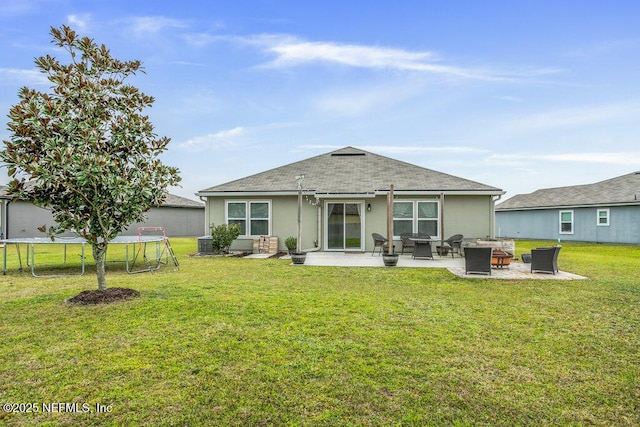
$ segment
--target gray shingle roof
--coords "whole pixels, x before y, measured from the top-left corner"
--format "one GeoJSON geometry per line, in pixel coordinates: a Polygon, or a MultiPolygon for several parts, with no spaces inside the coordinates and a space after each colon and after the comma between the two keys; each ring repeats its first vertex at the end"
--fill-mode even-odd
{"type": "Polygon", "coordinates": [[[392,183],[396,191],[441,191],[480,192],[496,194],[503,194],[501,189],[382,156],[352,147],[347,147],[243,178],[201,190],[198,194],[204,196],[213,193],[236,192],[258,193],[263,192],[297,192],[296,176],[305,175],[303,186],[306,191],[313,191],[317,194],[371,194],[377,191],[386,191],[392,183]]]}
{"type": "MultiPolygon", "coordinates": [[[[197,201],[192,200],[184,197],[172,194],[168,194],[167,197],[161,206],[168,207],[195,208],[200,208],[204,209],[204,203],[197,201]]],[[[10,199],[13,197],[9,195],[7,193],[8,186],[0,185],[0,199],[10,199]]]]}
{"type": "Polygon", "coordinates": [[[592,184],[542,189],[528,194],[519,194],[497,205],[495,211],[506,210],[534,209],[571,206],[615,205],[624,204],[640,204],[640,172],[635,172],[592,184]]]}
{"type": "Polygon", "coordinates": [[[187,198],[172,194],[168,194],[165,200],[162,205],[164,207],[170,207],[193,208],[200,208],[204,209],[204,203],[197,201],[192,200],[187,198]]]}

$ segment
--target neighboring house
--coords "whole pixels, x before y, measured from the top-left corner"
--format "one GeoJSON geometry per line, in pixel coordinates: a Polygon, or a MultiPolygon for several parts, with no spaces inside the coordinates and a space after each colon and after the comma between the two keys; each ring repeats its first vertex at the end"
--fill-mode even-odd
{"type": "MultiPolygon", "coordinates": [[[[172,237],[183,236],[200,236],[204,219],[204,204],[199,202],[175,195],[169,194],[162,206],[153,208],[146,213],[147,220],[143,223],[131,224],[122,235],[138,235],[138,226],[151,226],[164,227],[167,235],[172,237]]],[[[18,200],[13,201],[6,193],[6,187],[0,186],[0,235],[4,238],[42,237],[46,234],[37,229],[45,224],[47,228],[54,224],[50,210],[38,207],[31,202],[18,200]]],[[[71,233],[66,233],[62,236],[74,235],[71,233]]]]}
{"type": "Polygon", "coordinates": [[[527,194],[517,195],[501,203],[496,206],[496,231],[500,237],[552,240],[557,240],[635,244],[640,244],[640,171],[592,184],[543,189],[527,194]]]}
{"type": "Polygon", "coordinates": [[[285,250],[285,238],[297,235],[298,177],[304,175],[302,186],[303,201],[301,247],[306,250],[341,251],[373,251],[372,233],[387,234],[387,194],[394,185],[393,227],[396,250],[400,249],[399,234],[406,232],[422,232],[439,239],[460,233],[467,237],[494,237],[494,201],[504,193],[501,189],[421,167],[351,147],[341,149],[240,179],[201,190],[197,195],[206,199],[204,235],[208,235],[212,225],[235,223],[242,225],[242,234],[231,249],[251,251],[253,239],[262,236],[277,236],[280,250],[285,250]]]}

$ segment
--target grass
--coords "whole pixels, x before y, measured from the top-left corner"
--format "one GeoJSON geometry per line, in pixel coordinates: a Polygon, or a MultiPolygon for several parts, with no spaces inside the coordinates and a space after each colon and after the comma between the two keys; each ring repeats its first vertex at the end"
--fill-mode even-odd
{"type": "MultiPolygon", "coordinates": [[[[640,247],[565,243],[559,261],[561,269],[590,277],[588,281],[543,281],[467,280],[436,269],[293,267],[285,260],[189,257],[197,248],[196,239],[173,239],[172,243],[181,264],[178,271],[167,268],[155,273],[128,275],[118,263],[111,266],[107,285],[134,288],[143,294],[140,299],[103,306],[85,307],[65,305],[64,300],[96,285],[95,274],[52,278],[33,278],[29,273],[17,273],[15,252],[9,247],[9,273],[0,279],[0,403],[36,403],[39,413],[0,413],[0,424],[13,425],[405,425],[640,425],[640,287],[637,276],[640,247]],[[86,404],[92,413],[43,412],[41,404],[55,402],[86,404]],[[105,405],[111,412],[96,413],[95,404],[105,405]]],[[[518,255],[544,243],[517,241],[518,255]]],[[[59,259],[52,246],[41,259],[59,259]]]]}

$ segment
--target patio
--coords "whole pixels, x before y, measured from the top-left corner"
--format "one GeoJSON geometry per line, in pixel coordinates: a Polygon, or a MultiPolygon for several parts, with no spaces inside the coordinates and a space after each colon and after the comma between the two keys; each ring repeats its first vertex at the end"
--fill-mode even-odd
{"type": "MultiPolygon", "coordinates": [[[[456,257],[435,255],[433,260],[429,259],[413,259],[410,254],[400,255],[396,268],[445,268],[457,276],[465,278],[484,278],[520,280],[524,279],[543,280],[583,280],[588,278],[560,270],[556,275],[545,273],[530,273],[530,264],[526,264],[519,261],[513,261],[508,267],[492,269],[491,276],[478,274],[465,274],[464,258],[456,257]]],[[[316,252],[308,252],[304,266],[326,266],[349,267],[384,267],[382,259],[379,255],[372,256],[371,253],[316,252]]]]}

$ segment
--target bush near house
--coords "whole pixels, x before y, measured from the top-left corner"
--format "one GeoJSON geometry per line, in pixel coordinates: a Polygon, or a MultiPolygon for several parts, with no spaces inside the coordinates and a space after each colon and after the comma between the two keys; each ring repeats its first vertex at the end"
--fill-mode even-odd
{"type": "Polygon", "coordinates": [[[228,253],[231,245],[235,239],[237,239],[241,232],[241,227],[237,224],[222,224],[212,228],[212,246],[214,253],[219,254],[224,253],[222,252],[228,253]]]}

